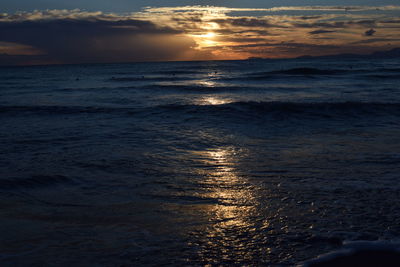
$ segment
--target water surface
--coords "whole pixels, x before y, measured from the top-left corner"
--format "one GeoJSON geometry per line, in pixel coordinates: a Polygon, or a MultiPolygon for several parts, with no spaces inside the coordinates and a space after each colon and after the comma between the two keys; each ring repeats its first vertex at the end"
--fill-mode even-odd
{"type": "Polygon", "coordinates": [[[2,232],[0,247],[0,260],[7,265],[97,265],[101,266],[144,265],[245,265],[290,266],[339,248],[344,241],[377,240],[398,240],[400,233],[400,87],[400,63],[396,60],[340,60],[297,59],[293,60],[276,60],[76,65],[0,68],[0,225],[2,232]]]}

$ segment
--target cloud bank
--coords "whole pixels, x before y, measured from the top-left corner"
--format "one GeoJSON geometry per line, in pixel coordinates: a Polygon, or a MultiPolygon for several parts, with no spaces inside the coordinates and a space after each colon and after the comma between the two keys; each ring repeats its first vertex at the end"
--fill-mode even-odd
{"type": "Polygon", "coordinates": [[[162,13],[171,12],[202,11],[222,13],[239,12],[270,12],[293,11],[346,11],[350,12],[371,11],[400,11],[400,6],[389,5],[387,6],[288,6],[284,7],[262,8],[234,8],[226,7],[204,6],[194,6],[172,7],[146,7],[144,10],[147,12],[158,12],[162,13]]]}
{"type": "Polygon", "coordinates": [[[368,53],[400,46],[400,42],[396,36],[400,36],[400,6],[327,6],[279,7],[266,9],[213,7],[207,6],[187,6],[177,7],[145,8],[142,12],[122,14],[83,11],[79,10],[52,10],[28,12],[20,12],[13,14],[0,14],[0,65],[71,63],[119,62],[146,61],[193,60],[227,59],[243,59],[249,57],[292,57],[304,55],[321,55],[354,52],[368,53]]]}
{"type": "Polygon", "coordinates": [[[54,11],[23,13],[0,17],[0,42],[7,43],[8,47],[12,44],[19,46],[23,45],[24,49],[32,51],[32,53],[18,53],[18,51],[8,52],[11,48],[6,49],[0,44],[0,63],[9,64],[13,62],[17,64],[64,63],[80,63],[148,61],[181,60],[208,58],[213,57],[210,53],[199,51],[195,49],[197,45],[194,40],[186,35],[181,31],[167,26],[159,25],[147,20],[136,19],[130,16],[118,16],[114,14],[90,13],[77,11],[54,11]]]}

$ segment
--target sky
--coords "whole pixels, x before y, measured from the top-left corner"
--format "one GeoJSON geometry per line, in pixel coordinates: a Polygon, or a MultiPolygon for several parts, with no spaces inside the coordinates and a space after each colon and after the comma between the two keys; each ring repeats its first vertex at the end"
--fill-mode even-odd
{"type": "Polygon", "coordinates": [[[58,64],[73,63],[196,60],[221,60],[244,59],[252,57],[273,58],[288,58],[306,55],[318,56],[345,53],[358,53],[363,54],[400,47],[400,4],[395,1],[346,1],[286,0],[276,1],[254,0],[242,1],[236,0],[198,1],[182,0],[178,1],[156,0],[118,0],[110,1],[96,0],[71,1],[53,0],[2,0],[0,12],[0,65],[58,64]]]}

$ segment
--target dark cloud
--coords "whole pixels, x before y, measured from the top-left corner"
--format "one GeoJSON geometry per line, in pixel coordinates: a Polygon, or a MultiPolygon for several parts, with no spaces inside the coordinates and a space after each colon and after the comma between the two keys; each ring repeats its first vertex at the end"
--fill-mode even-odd
{"type": "Polygon", "coordinates": [[[243,37],[225,37],[224,36],[223,41],[227,42],[244,43],[249,43],[260,42],[265,41],[265,38],[261,38],[243,37]]]}
{"type": "Polygon", "coordinates": [[[377,32],[375,30],[371,28],[372,29],[368,30],[364,33],[366,37],[367,36],[372,36],[377,32]]]}
{"type": "Polygon", "coordinates": [[[389,20],[382,20],[381,23],[394,24],[400,24],[400,19],[393,19],[389,20]]]}
{"type": "Polygon", "coordinates": [[[338,22],[324,22],[306,23],[294,23],[293,26],[301,28],[346,28],[347,26],[346,22],[340,21],[336,21],[338,22]]]}
{"type": "Polygon", "coordinates": [[[318,15],[311,15],[309,16],[302,16],[298,17],[299,19],[306,20],[313,20],[323,18],[322,16],[318,15]]]}
{"type": "Polygon", "coordinates": [[[333,33],[337,31],[325,30],[314,30],[316,31],[312,31],[308,33],[314,35],[318,34],[329,33],[333,33]]]}
{"type": "Polygon", "coordinates": [[[373,52],[377,49],[375,48],[366,46],[358,45],[341,45],[319,44],[315,44],[295,42],[282,42],[280,43],[266,43],[245,45],[241,45],[232,47],[233,50],[238,52],[245,51],[250,52],[255,56],[278,57],[282,57],[283,54],[285,58],[286,57],[295,57],[303,55],[312,55],[314,56],[331,55],[349,53],[355,53],[355,51],[360,54],[365,54],[373,52]]]}
{"type": "Polygon", "coordinates": [[[58,62],[53,61],[46,56],[44,55],[12,55],[6,54],[2,53],[4,54],[0,54],[0,65],[26,65],[47,64],[53,64],[58,62]]]}
{"type": "Polygon", "coordinates": [[[331,49],[339,47],[335,45],[322,45],[305,43],[287,42],[282,42],[280,43],[264,43],[254,44],[240,45],[230,46],[233,48],[250,48],[269,47],[278,47],[295,48],[293,49],[300,48],[307,48],[311,49],[315,48],[319,48],[331,49]]]}
{"type": "Polygon", "coordinates": [[[244,18],[238,18],[220,19],[216,19],[211,22],[213,22],[217,23],[223,26],[247,27],[277,27],[277,25],[270,24],[267,20],[263,19],[255,18],[242,17],[244,18]]]}
{"type": "Polygon", "coordinates": [[[201,14],[179,14],[179,16],[177,15],[173,15],[175,16],[171,18],[171,21],[175,22],[175,28],[185,32],[190,32],[194,30],[202,29],[203,17],[201,14]]]}
{"type": "MultiPolygon", "coordinates": [[[[161,27],[149,21],[129,19],[119,20],[104,20],[95,18],[75,19],[65,18],[61,19],[47,19],[16,21],[6,21],[0,22],[0,41],[17,43],[30,46],[43,52],[43,55],[34,57],[36,62],[38,57],[42,57],[43,61],[66,63],[95,62],[115,62],[161,60],[174,60],[179,59],[186,53],[195,52],[196,43],[191,38],[181,35],[180,31],[167,27],[161,27]]],[[[8,64],[13,57],[8,57],[7,61],[3,55],[1,64],[8,64]]],[[[25,56],[26,60],[33,58],[25,56]]],[[[20,57],[16,62],[21,61],[20,57]]]]}
{"type": "Polygon", "coordinates": [[[374,20],[360,20],[356,21],[350,21],[346,23],[349,25],[360,25],[366,27],[372,27],[376,26],[376,21],[374,20]]]}
{"type": "Polygon", "coordinates": [[[221,28],[223,29],[213,30],[216,33],[226,35],[232,35],[230,34],[249,36],[271,36],[272,34],[265,30],[255,30],[251,29],[241,30],[226,28],[221,28]]]}
{"type": "Polygon", "coordinates": [[[375,20],[351,20],[349,21],[341,21],[325,22],[321,22],[301,23],[293,23],[293,26],[303,28],[347,28],[356,26],[359,27],[373,27],[377,24],[375,20]]]}
{"type": "Polygon", "coordinates": [[[193,22],[201,23],[203,21],[202,17],[203,18],[202,14],[197,14],[199,15],[186,15],[188,16],[182,15],[178,17],[173,17],[172,20],[178,22],[178,23],[182,23],[193,22]]]}
{"type": "Polygon", "coordinates": [[[400,40],[399,38],[370,38],[366,39],[354,42],[351,44],[370,44],[374,43],[391,42],[399,42],[400,40]]]}

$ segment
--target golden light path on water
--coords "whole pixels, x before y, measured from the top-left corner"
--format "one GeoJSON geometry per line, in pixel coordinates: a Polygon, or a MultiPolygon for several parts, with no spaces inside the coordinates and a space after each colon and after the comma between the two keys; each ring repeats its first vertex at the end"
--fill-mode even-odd
{"type": "MultiPolygon", "coordinates": [[[[256,257],[259,252],[254,251],[255,247],[260,248],[255,243],[257,229],[268,227],[268,222],[259,219],[259,204],[256,197],[256,188],[242,175],[237,171],[237,165],[243,151],[235,147],[230,146],[202,151],[194,152],[196,158],[200,160],[205,167],[200,170],[203,177],[202,186],[208,190],[201,196],[208,199],[215,199],[217,204],[203,206],[201,212],[205,212],[208,217],[208,225],[196,236],[203,241],[199,252],[200,256],[205,262],[212,263],[214,259],[223,259],[229,262],[236,263],[250,261],[256,257]]],[[[268,248],[262,248],[263,253],[268,252],[268,248]]]]}
{"type": "Polygon", "coordinates": [[[251,191],[246,189],[245,181],[235,173],[235,164],[231,157],[235,156],[235,152],[226,148],[219,149],[205,152],[208,154],[210,163],[215,165],[212,171],[206,175],[206,183],[213,186],[214,191],[210,193],[210,197],[219,199],[224,205],[219,205],[215,206],[214,210],[217,221],[221,222],[220,226],[247,226],[246,218],[244,215],[254,208],[250,206],[238,206],[238,204],[246,204],[246,202],[250,202],[253,198],[251,191]]]}
{"type": "MultiPolygon", "coordinates": [[[[221,95],[211,94],[207,95],[203,95],[198,98],[193,102],[197,105],[221,105],[228,104],[234,102],[232,98],[221,95]]],[[[211,80],[221,74],[218,74],[220,73],[214,71],[209,73],[207,78],[196,83],[197,85],[202,86],[208,88],[213,88],[219,86],[219,83],[213,80],[211,80]]]]}
{"type": "Polygon", "coordinates": [[[234,101],[228,98],[217,97],[213,95],[210,96],[205,96],[197,100],[197,101],[199,105],[219,105],[228,104],[234,101]]]}

